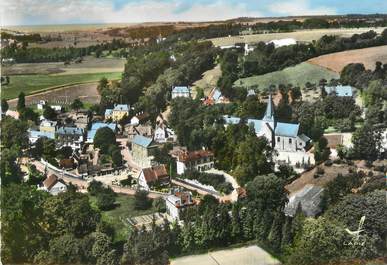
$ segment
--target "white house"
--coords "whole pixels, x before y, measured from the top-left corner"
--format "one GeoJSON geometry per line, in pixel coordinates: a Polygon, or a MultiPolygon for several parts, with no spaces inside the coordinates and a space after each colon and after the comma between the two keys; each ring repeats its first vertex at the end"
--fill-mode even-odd
{"type": "Polygon", "coordinates": [[[191,92],[189,87],[187,86],[176,86],[172,87],[172,99],[179,97],[183,97],[190,98],[191,96],[191,92]]]}
{"type": "Polygon", "coordinates": [[[62,106],[58,105],[51,105],[50,107],[57,112],[62,112],[63,108],[62,106]]]}
{"type": "Polygon", "coordinates": [[[177,174],[181,175],[182,173],[183,175],[186,170],[196,170],[201,172],[204,171],[214,168],[214,155],[211,151],[205,150],[200,150],[196,151],[180,151],[176,156],[177,174]]]}
{"type": "Polygon", "coordinates": [[[41,99],[37,105],[37,109],[39,110],[43,110],[45,105],[46,105],[46,101],[42,100],[41,99]]]}
{"type": "Polygon", "coordinates": [[[38,188],[39,189],[46,191],[53,195],[57,195],[62,192],[65,192],[67,189],[67,187],[63,181],[59,179],[58,178],[56,175],[50,175],[50,176],[46,178],[43,182],[38,188]]]}
{"type": "Polygon", "coordinates": [[[140,123],[144,122],[149,119],[149,114],[145,112],[140,112],[142,113],[139,113],[131,118],[130,124],[135,126],[140,124],[140,123]]]}
{"type": "Polygon", "coordinates": [[[149,190],[154,186],[165,186],[169,185],[170,181],[170,178],[167,172],[165,165],[158,165],[151,167],[142,169],[138,177],[138,187],[145,190],[149,190]]]}
{"type": "Polygon", "coordinates": [[[155,131],[154,134],[154,140],[159,143],[164,143],[168,141],[174,141],[176,140],[176,136],[173,130],[164,125],[160,125],[162,126],[157,126],[155,131]]]}
{"type": "Polygon", "coordinates": [[[193,200],[192,199],[192,194],[189,192],[176,191],[166,197],[165,196],[166,208],[166,213],[170,216],[172,220],[176,220],[179,221],[180,219],[180,214],[182,210],[195,204],[193,200]]]}
{"type": "Polygon", "coordinates": [[[298,43],[297,42],[295,39],[291,38],[283,38],[285,39],[272,40],[267,43],[267,44],[272,43],[274,44],[275,48],[281,47],[284,46],[294,45],[298,43]]]}
{"type": "Polygon", "coordinates": [[[353,97],[353,93],[354,89],[350,86],[346,85],[347,86],[339,85],[337,86],[328,86],[324,87],[324,89],[327,95],[335,95],[339,97],[353,97]]]}

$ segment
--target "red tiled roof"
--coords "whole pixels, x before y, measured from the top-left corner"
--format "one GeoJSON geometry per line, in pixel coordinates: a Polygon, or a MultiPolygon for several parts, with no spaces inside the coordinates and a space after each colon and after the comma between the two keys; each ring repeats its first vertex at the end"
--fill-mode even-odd
{"type": "Polygon", "coordinates": [[[168,174],[165,165],[158,165],[160,166],[155,166],[147,168],[145,168],[142,170],[144,175],[144,177],[147,183],[169,179],[169,175],[168,174]]]}
{"type": "Polygon", "coordinates": [[[56,175],[52,174],[43,181],[43,184],[46,189],[49,190],[58,182],[58,177],[56,175]]]}
{"type": "Polygon", "coordinates": [[[186,162],[198,160],[202,158],[211,157],[215,156],[214,155],[211,151],[205,150],[200,150],[196,151],[191,151],[181,152],[178,156],[179,161],[184,162],[186,162]]]}

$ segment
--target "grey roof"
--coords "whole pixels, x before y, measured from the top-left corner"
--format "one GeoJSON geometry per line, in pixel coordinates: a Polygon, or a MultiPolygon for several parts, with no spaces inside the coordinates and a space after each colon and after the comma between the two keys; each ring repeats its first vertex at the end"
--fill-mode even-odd
{"type": "Polygon", "coordinates": [[[290,195],[288,204],[285,207],[284,211],[287,216],[294,216],[296,213],[299,204],[301,204],[301,208],[306,216],[315,216],[321,212],[320,204],[321,202],[321,197],[323,189],[321,187],[308,184],[304,188],[299,191],[295,192],[294,194],[290,195]]]}
{"type": "Polygon", "coordinates": [[[307,142],[311,140],[309,137],[304,134],[300,134],[299,137],[302,141],[307,142]]]}
{"type": "Polygon", "coordinates": [[[46,137],[50,139],[55,139],[55,133],[53,132],[45,132],[33,130],[29,130],[28,133],[29,131],[29,136],[32,138],[37,138],[46,137]]]}
{"type": "Polygon", "coordinates": [[[146,147],[150,146],[153,140],[152,139],[152,138],[145,137],[141,135],[135,135],[134,139],[132,141],[133,144],[136,144],[146,148],[146,147]]]}
{"type": "Polygon", "coordinates": [[[172,89],[172,93],[190,93],[190,91],[189,87],[185,86],[174,86],[172,89]]]}
{"type": "Polygon", "coordinates": [[[240,120],[240,118],[235,116],[227,115],[223,115],[223,117],[225,124],[239,124],[240,120]]]}
{"type": "Polygon", "coordinates": [[[83,133],[83,129],[76,127],[60,127],[57,131],[58,134],[73,135],[82,135],[83,133]]]}
{"type": "Polygon", "coordinates": [[[275,135],[282,136],[293,137],[297,137],[299,128],[299,124],[284,123],[278,122],[275,127],[275,135]]]}

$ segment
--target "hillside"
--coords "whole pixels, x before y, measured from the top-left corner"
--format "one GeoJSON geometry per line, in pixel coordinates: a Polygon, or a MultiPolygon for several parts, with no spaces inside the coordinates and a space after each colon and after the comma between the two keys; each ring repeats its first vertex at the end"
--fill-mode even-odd
{"type": "Polygon", "coordinates": [[[309,62],[313,64],[321,66],[333,71],[340,73],[345,66],[350,63],[363,63],[367,69],[375,69],[375,62],[378,61],[382,62],[383,64],[387,63],[387,45],[384,46],[381,46],[361,49],[339,52],[325,55],[310,59],[309,62]]]}
{"type": "Polygon", "coordinates": [[[271,85],[287,84],[291,84],[294,86],[299,86],[304,87],[306,82],[315,83],[324,78],[324,79],[329,80],[333,78],[339,78],[338,74],[332,71],[328,70],[324,68],[307,62],[302,63],[292,67],[288,67],[282,70],[262,75],[238,79],[234,84],[238,86],[249,88],[250,86],[257,85],[259,89],[267,88],[271,85]]]}

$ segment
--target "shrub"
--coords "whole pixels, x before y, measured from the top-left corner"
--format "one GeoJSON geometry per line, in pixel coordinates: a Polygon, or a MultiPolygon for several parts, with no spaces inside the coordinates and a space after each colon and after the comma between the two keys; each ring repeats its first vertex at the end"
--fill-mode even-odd
{"type": "Polygon", "coordinates": [[[152,205],[152,199],[148,198],[148,192],[144,190],[137,190],[135,194],[135,209],[140,210],[144,210],[149,209],[152,205]]]}

